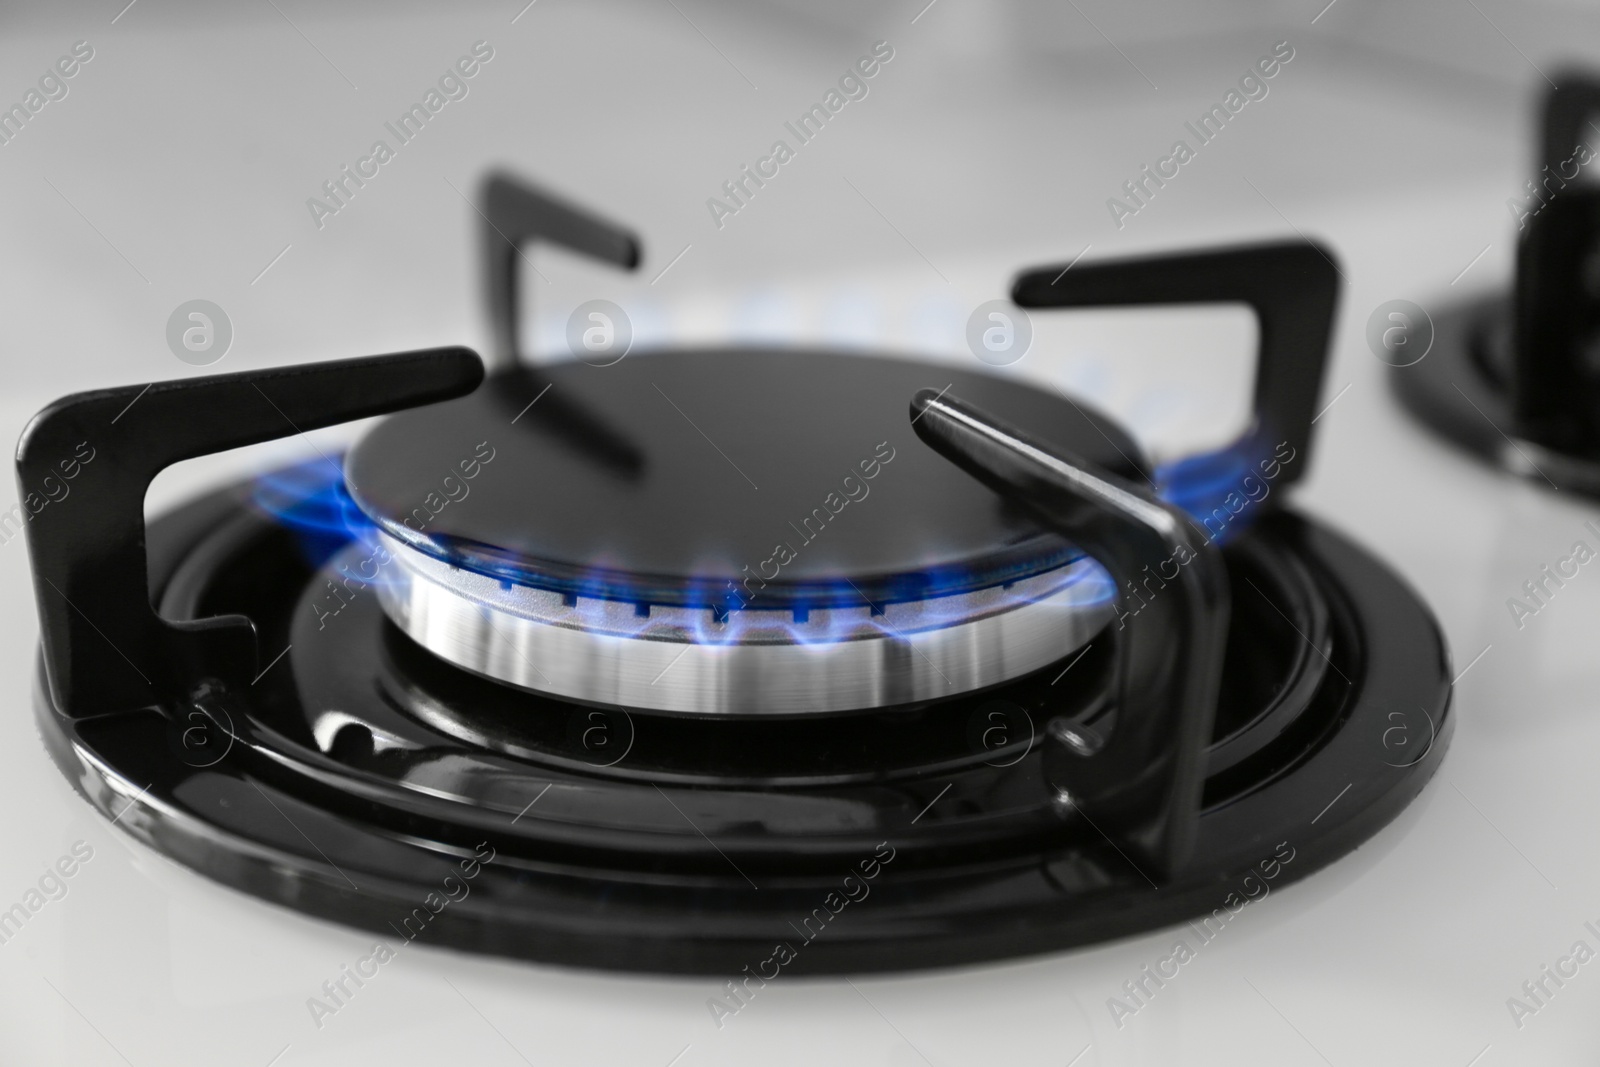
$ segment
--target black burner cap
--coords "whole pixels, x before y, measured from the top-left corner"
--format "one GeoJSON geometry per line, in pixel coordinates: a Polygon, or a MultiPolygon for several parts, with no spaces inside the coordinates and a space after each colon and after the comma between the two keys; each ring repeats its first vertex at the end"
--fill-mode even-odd
{"type": "Polygon", "coordinates": [[[363,511],[388,531],[434,556],[521,584],[643,603],[717,605],[726,603],[728,583],[756,574],[766,581],[740,587],[752,604],[788,605],[897,600],[981,588],[1035,574],[1077,557],[1076,550],[917,441],[905,426],[908,400],[920,388],[948,389],[1024,430],[1127,478],[1146,475],[1137,445],[1111,420],[1059,395],[998,377],[891,358],[804,350],[726,349],[635,354],[609,367],[567,363],[498,372],[468,397],[392,415],[367,434],[347,457],[348,488],[363,511]]]}

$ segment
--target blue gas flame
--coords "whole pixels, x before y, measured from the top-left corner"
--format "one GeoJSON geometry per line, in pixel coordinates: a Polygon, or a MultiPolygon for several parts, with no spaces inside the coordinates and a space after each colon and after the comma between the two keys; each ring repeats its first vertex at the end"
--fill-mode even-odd
{"type": "MultiPolygon", "coordinates": [[[[604,591],[612,587],[609,579],[598,575],[577,583],[572,606],[573,622],[600,630],[643,637],[680,629],[687,616],[693,642],[709,645],[729,645],[768,641],[820,646],[857,637],[882,635],[896,637],[965,621],[973,609],[960,596],[940,595],[941,589],[924,590],[921,597],[908,597],[904,603],[916,604],[916,615],[906,616],[903,605],[892,624],[882,613],[883,604],[870,604],[848,580],[817,591],[813,607],[786,611],[756,608],[715,613],[709,610],[672,614],[673,623],[647,613],[624,621],[604,610],[604,591]],[[853,607],[870,611],[828,611],[826,626],[818,627],[810,612],[853,607]]],[[[339,463],[320,458],[259,476],[252,494],[253,505],[291,531],[308,564],[319,569],[347,545],[357,541],[378,550],[379,528],[350,497],[339,463]]],[[[1001,598],[986,610],[1010,607],[1060,593],[1066,586],[1075,588],[1073,611],[1113,601],[1116,592],[1108,574],[1094,561],[1085,561],[1061,583],[1050,583],[1044,592],[1032,593],[1008,584],[1001,598]]],[[[706,603],[716,603],[723,583],[705,579],[706,603]]],[[[508,588],[520,582],[473,567],[508,588]]]]}
{"type": "Polygon", "coordinates": [[[319,568],[338,551],[353,540],[375,541],[376,526],[353,501],[346,488],[341,456],[334,459],[319,458],[258,476],[250,500],[255,508],[276,520],[293,534],[297,545],[310,565],[319,568]]]}
{"type": "Polygon", "coordinates": [[[1271,477],[1264,472],[1277,467],[1267,460],[1267,452],[1252,434],[1223,448],[1186,457],[1157,466],[1154,478],[1158,494],[1164,500],[1185,510],[1201,524],[1212,541],[1223,544],[1240,534],[1264,512],[1262,505],[1272,490],[1271,477]]]}

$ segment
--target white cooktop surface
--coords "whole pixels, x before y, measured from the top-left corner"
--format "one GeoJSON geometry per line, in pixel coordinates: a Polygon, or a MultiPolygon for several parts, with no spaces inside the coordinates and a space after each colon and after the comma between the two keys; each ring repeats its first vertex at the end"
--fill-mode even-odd
{"type": "MultiPolygon", "coordinates": [[[[1313,469],[1300,506],[1362,539],[1410,580],[1437,612],[1455,656],[1457,733],[1441,772],[1400,820],[1333,867],[1252,905],[1146,1006],[1118,1027],[1106,1001],[1187,933],[1180,929],[1020,962],[888,978],[779,981],[720,1029],[705,1006],[720,982],[579,972],[411,946],[320,1027],[307,1006],[326,980],[371,950],[372,938],[227,891],[132,843],[80,801],[41,749],[31,711],[36,628],[23,541],[0,543],[0,679],[9,713],[0,722],[0,911],[24,900],[61,856],[93,853],[0,951],[0,1063],[153,1064],[544,1063],[613,1065],[914,1064],[1472,1064],[1594,1062],[1600,964],[1583,965],[1534,1013],[1515,1020],[1506,1002],[1581,942],[1600,952],[1600,862],[1586,831],[1600,805],[1597,626],[1600,580],[1586,569],[1519,629],[1505,603],[1544,565],[1567,553],[1600,509],[1496,476],[1448,450],[1403,418],[1362,335],[1371,309],[1400,296],[1432,309],[1507,281],[1513,252],[1509,197],[1530,154],[1522,99],[1469,82],[1430,81],[1329,46],[1312,25],[1275,27],[1143,59],[1158,91],[1120,61],[1078,69],[963,66],[933,26],[943,11],[886,19],[875,38],[775,33],[732,9],[662,5],[598,12],[548,3],[371,24],[287,8],[229,26],[189,26],[153,4],[6,35],[0,95],[18,92],[80,38],[96,55],[0,155],[4,391],[0,435],[14,440],[29,413],[70,390],[197,374],[166,351],[165,319],[181,301],[204,296],[227,309],[237,338],[218,371],[480,340],[470,192],[483,167],[502,162],[639,228],[648,254],[631,287],[560,256],[540,256],[538,337],[590,291],[619,298],[662,340],[741,335],[871,341],[960,362],[964,316],[1026,264],[1306,232],[1336,248],[1346,280],[1313,469]],[[870,90],[719,232],[703,203],[880,37],[897,50],[870,90]],[[470,89],[319,231],[303,202],[478,39],[495,48],[470,89]],[[1279,39],[1297,50],[1260,99],[1120,231],[1103,203],[1279,39]]],[[[1117,410],[1166,453],[1238,416],[1249,328],[1225,314],[1182,321],[1089,318],[1045,328],[1016,373],[1056,377],[1117,410]]],[[[306,446],[290,442],[173,471],[152,491],[153,506],[306,446]]]]}

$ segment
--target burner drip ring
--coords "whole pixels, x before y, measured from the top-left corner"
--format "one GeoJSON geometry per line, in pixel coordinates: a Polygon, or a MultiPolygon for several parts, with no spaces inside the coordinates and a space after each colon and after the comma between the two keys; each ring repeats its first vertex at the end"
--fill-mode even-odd
{"type": "Polygon", "coordinates": [[[849,608],[817,608],[801,616],[789,610],[738,610],[719,620],[710,609],[651,605],[644,614],[632,603],[573,596],[500,580],[451,566],[380,532],[383,549],[394,557],[393,578],[377,585],[388,618],[419,645],[451,664],[497,681],[568,699],[683,715],[788,716],[835,713],[932,701],[996,685],[1035,671],[1088,643],[1114,617],[1109,579],[1099,565],[1086,558],[1006,585],[926,600],[849,608]]]}

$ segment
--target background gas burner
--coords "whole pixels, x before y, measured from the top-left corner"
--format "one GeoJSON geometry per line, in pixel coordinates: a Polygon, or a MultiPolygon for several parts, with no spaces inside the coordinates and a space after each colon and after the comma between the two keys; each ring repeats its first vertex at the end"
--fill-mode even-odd
{"type": "Polygon", "coordinates": [[[1431,349],[1399,360],[1391,379],[1396,393],[1412,413],[1446,438],[1514,474],[1564,490],[1600,497],[1600,194],[1591,172],[1600,152],[1593,119],[1600,114],[1600,82],[1583,72],[1560,73],[1544,101],[1537,172],[1508,203],[1519,226],[1516,277],[1512,294],[1480,295],[1433,316],[1431,349]]]}
{"type": "MultiPolygon", "coordinates": [[[[883,358],[776,352],[640,354],[614,391],[584,389],[581,369],[502,368],[485,383],[477,357],[459,348],[78,394],[42,412],[22,440],[18,473],[31,483],[92,426],[104,446],[78,477],[98,516],[45,509],[29,527],[42,632],[38,723],[61,770],[124,830],[208,876],[287,906],[388,934],[448,875],[471,867],[474,891],[427,917],[431,939],[468,949],[613,968],[730,974],[782,951],[785,972],[901,969],[1038,952],[1148,929],[1231,905],[1245,879],[1298,880],[1346,853],[1400,812],[1438,767],[1453,727],[1446,651],[1428,610],[1390,571],[1356,546],[1281,505],[1306,468],[1336,287],[1335,266],[1319,247],[1291,244],[1025,272],[1012,293],[1027,308],[1237,300],[1261,322],[1253,422],[1244,440],[1188,469],[1238,472],[1197,515],[1159,497],[1134,441],[1069,398],[883,358]],[[1034,590],[995,615],[1062,641],[1051,658],[964,677],[948,697],[888,686],[818,720],[765,679],[732,704],[649,710],[497,681],[405,613],[409,588],[428,580],[459,602],[595,640],[640,641],[531,609],[536,596],[605,601],[611,622],[649,610],[808,615],[842,609],[837,578],[856,572],[886,606],[965,596],[961,626],[991,621],[976,604],[998,584],[1021,588],[1092,559],[1116,591],[1116,603],[1074,605],[1066,635],[1026,613],[1050,604],[1034,590]],[[678,401],[718,411],[760,411],[773,383],[866,400],[796,406],[826,453],[854,433],[901,442],[873,486],[914,521],[900,525],[855,502],[879,542],[846,533],[748,606],[721,605],[705,586],[736,572],[700,567],[693,540],[746,520],[690,525],[680,541],[629,539],[653,477],[674,486],[673,422],[624,419],[646,381],[690,388],[678,401]],[[369,434],[348,461],[348,499],[332,460],[204,496],[143,528],[142,499],[152,475],[176,459],[409,406],[369,434]],[[550,407],[491,454],[475,451],[484,425],[518,426],[543,392],[550,407]],[[441,493],[412,528],[398,503],[438,475],[441,493]],[[614,531],[633,556],[612,567],[580,550],[614,531]],[[586,463],[618,484],[587,497],[570,482],[586,463]],[[610,523],[572,514],[607,502],[623,501],[610,523]],[[1392,749],[1397,715],[1418,745],[1392,749]]],[[[928,649],[913,636],[876,633],[863,639],[910,660],[928,649]]],[[[722,652],[813,647],[789,639],[722,652]]]]}

